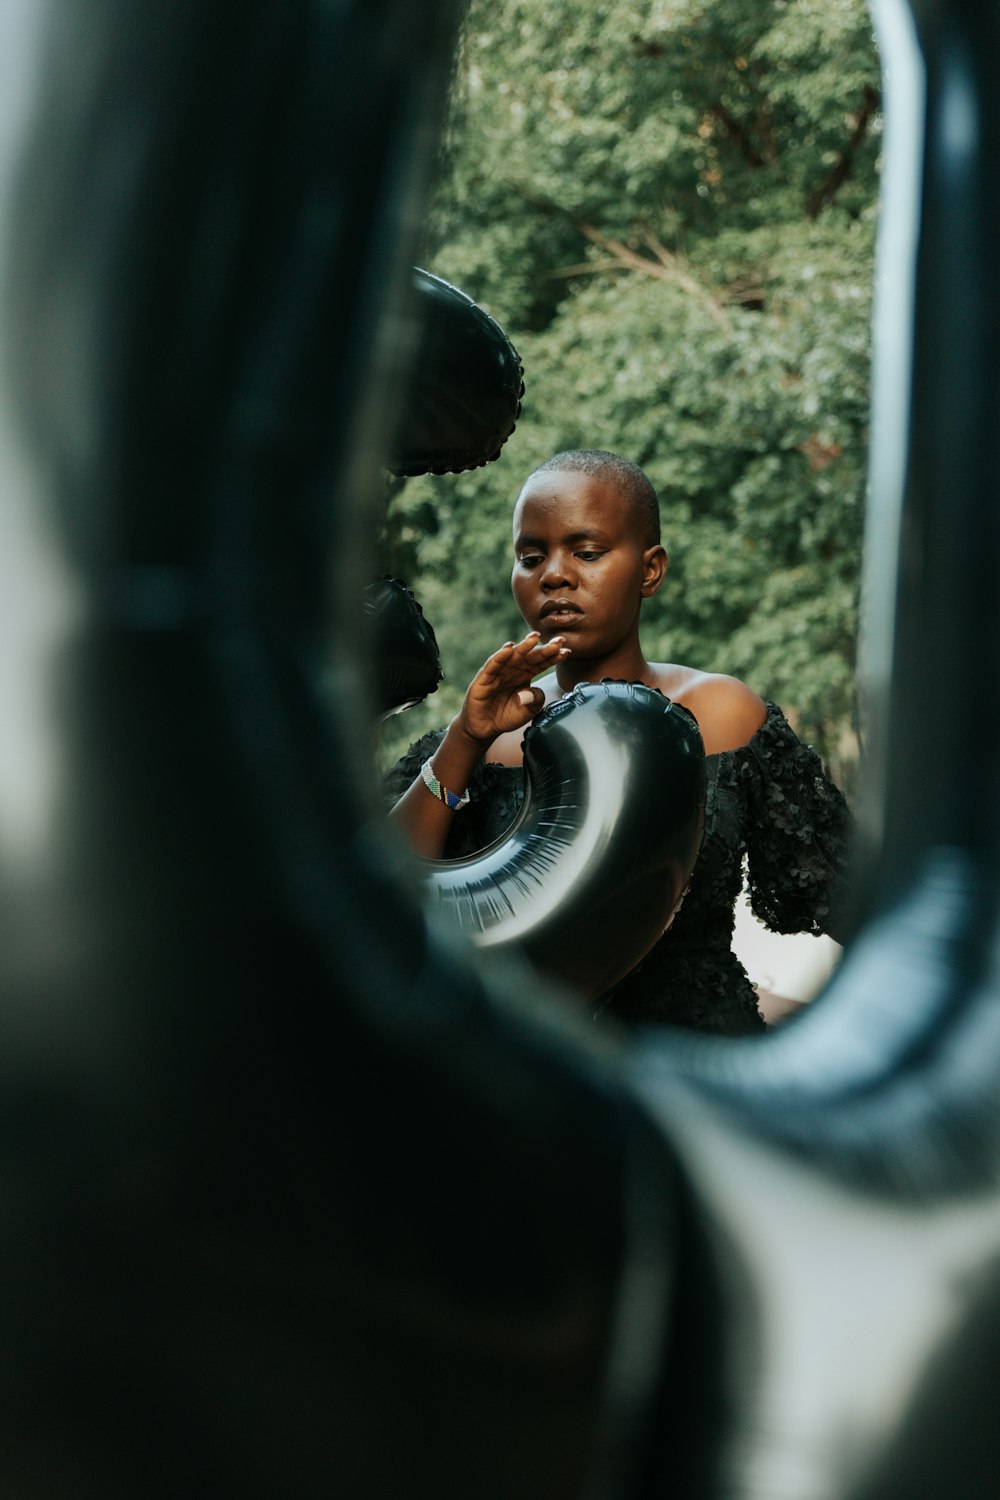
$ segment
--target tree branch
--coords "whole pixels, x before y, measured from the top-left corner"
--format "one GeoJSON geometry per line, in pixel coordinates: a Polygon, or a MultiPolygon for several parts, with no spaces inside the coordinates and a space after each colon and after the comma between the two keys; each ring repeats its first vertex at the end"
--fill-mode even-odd
{"type": "Polygon", "coordinates": [[[855,126],[850,139],[825,180],[808,199],[806,210],[809,218],[815,220],[823,209],[831,202],[850,173],[854,157],[867,129],[869,120],[879,101],[879,94],[872,86],[866,85],[863,92],[862,105],[856,117],[855,126]]]}
{"type": "MultiPolygon", "coordinates": [[[[580,221],[577,227],[588,240],[608,252],[612,259],[610,264],[675,284],[702,304],[719,327],[728,332],[731,326],[723,308],[715,298],[690,272],[685,270],[676,257],[648,230],[643,232],[643,240],[653,252],[655,259],[644,256],[617,240],[605,235],[589,224],[580,221]]],[[[598,268],[607,269],[609,264],[605,262],[598,268]]]]}
{"type": "Polygon", "coordinates": [[[752,71],[758,96],[760,101],[756,113],[756,126],[758,137],[762,143],[762,155],[765,162],[772,166],[777,160],[778,154],[771,123],[770,103],[763,77],[762,70],[759,60],[754,60],[752,71]]]}
{"type": "Polygon", "coordinates": [[[765,160],[753,145],[743,126],[730,113],[720,101],[712,107],[712,113],[724,128],[729,139],[735,143],[748,165],[754,168],[761,168],[765,166],[765,160]]]}
{"type": "Polygon", "coordinates": [[[702,304],[713,320],[725,332],[731,331],[731,323],[721,303],[647,228],[642,231],[642,239],[652,251],[655,258],[644,256],[618,240],[605,235],[590,224],[553,202],[529,193],[522,188],[514,189],[524,201],[548,213],[555,214],[569,221],[585,239],[607,252],[607,258],[599,261],[589,261],[559,268],[548,274],[560,277],[605,273],[617,270],[629,270],[675,284],[702,304]]]}

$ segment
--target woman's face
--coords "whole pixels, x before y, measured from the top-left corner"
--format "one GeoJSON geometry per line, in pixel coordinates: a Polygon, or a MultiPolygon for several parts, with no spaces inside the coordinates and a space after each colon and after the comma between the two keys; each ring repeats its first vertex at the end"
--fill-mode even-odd
{"type": "Polygon", "coordinates": [[[521,493],[514,512],[514,563],[511,591],[527,627],[539,630],[544,638],[563,634],[577,659],[605,655],[637,635],[641,600],[657,590],[667,564],[663,547],[646,545],[633,509],[611,478],[566,470],[532,474],[521,493]]]}

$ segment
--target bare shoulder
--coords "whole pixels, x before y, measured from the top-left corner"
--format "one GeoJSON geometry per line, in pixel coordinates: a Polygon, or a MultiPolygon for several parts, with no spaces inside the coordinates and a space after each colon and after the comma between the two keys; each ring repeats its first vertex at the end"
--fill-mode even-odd
{"type": "Polygon", "coordinates": [[[486,762],[508,766],[520,766],[523,762],[523,754],[522,745],[524,729],[517,729],[503,734],[493,741],[484,758],[486,762]]]}
{"type": "Polygon", "coordinates": [[[739,748],[747,744],[764,724],[767,713],[766,704],[749,686],[737,678],[723,674],[702,672],[695,669],[680,667],[669,669],[673,677],[673,691],[664,688],[675,700],[692,712],[699,723],[707,755],[739,748]]]}

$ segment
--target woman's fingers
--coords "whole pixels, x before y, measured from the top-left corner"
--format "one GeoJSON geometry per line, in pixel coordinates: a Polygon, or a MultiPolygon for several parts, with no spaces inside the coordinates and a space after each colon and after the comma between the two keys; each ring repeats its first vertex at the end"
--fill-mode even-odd
{"type": "Polygon", "coordinates": [[[507,641],[487,659],[486,667],[501,668],[508,663],[521,663],[538,645],[539,637],[537,632],[532,632],[520,642],[507,641]]]}
{"type": "Polygon", "coordinates": [[[508,641],[489,657],[470,685],[463,710],[464,724],[473,737],[488,738],[523,725],[544,706],[545,694],[541,688],[531,686],[531,679],[544,669],[570,653],[561,636],[542,643],[539,632],[529,632],[520,642],[508,641]]]}
{"type": "Polygon", "coordinates": [[[556,636],[542,643],[539,632],[533,630],[519,642],[506,642],[485,662],[483,671],[491,670],[497,673],[509,665],[516,669],[527,670],[529,675],[534,675],[552,660],[570,654],[563,637],[556,636]]]}

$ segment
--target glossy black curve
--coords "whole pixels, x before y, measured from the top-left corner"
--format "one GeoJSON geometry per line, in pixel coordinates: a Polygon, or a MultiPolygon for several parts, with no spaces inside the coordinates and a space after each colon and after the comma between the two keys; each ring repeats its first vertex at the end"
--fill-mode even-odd
{"type": "MultiPolygon", "coordinates": [[[[775,1108],[765,1129],[792,1139],[819,1137],[833,1154],[841,1132],[855,1135],[856,1108],[869,1108],[876,1083],[884,1103],[907,1066],[960,1066],[956,1055],[975,1056],[957,1043],[965,1025],[975,1028],[983,984],[991,973],[1000,869],[1000,789],[982,762],[983,735],[992,735],[989,684],[996,677],[998,634],[985,577],[1000,540],[1000,516],[993,497],[992,381],[1000,360],[1000,309],[986,269],[997,210],[970,190],[1000,159],[1000,125],[987,106],[987,76],[1000,47],[1000,29],[991,8],[961,3],[931,13],[890,0],[878,8],[888,42],[900,39],[897,86],[916,71],[910,90],[926,94],[925,139],[907,141],[914,210],[915,265],[912,368],[906,357],[910,342],[887,287],[881,301],[894,320],[876,326],[876,358],[886,365],[880,380],[913,395],[908,427],[874,432],[873,470],[900,477],[901,494],[873,494],[874,529],[885,528],[899,545],[879,550],[887,571],[867,579],[868,594],[880,598],[898,586],[895,620],[889,617],[892,670],[888,694],[875,704],[874,739],[885,751],[884,796],[866,818],[879,840],[866,850],[867,927],[831,989],[831,997],[758,1054],[755,1049],[731,1048],[723,1071],[708,1052],[693,1053],[689,1063],[704,1081],[745,1079],[748,1094],[775,1108]],[[880,462],[879,443],[901,445],[901,451],[880,462]],[[935,683],[948,684],[938,701],[935,683]]],[[[906,282],[906,265],[886,268],[906,282]]]]}
{"type": "Polygon", "coordinates": [[[434,631],[415,597],[402,580],[386,576],[371,583],[365,591],[363,609],[372,627],[375,683],[375,704],[378,717],[384,718],[416,705],[436,690],[444,675],[434,631]]]}
{"type": "Polygon", "coordinates": [[[501,325],[462,290],[423,269],[413,269],[414,316],[418,319],[419,339],[411,377],[405,393],[396,437],[385,461],[388,469],[398,476],[458,473],[493,462],[515,429],[524,393],[524,373],[520,358],[501,325]]]}
{"type": "Polygon", "coordinates": [[[704,747],[694,718],[651,687],[611,681],[581,685],[547,709],[529,726],[524,745],[525,798],[515,823],[493,846],[468,859],[433,862],[425,883],[429,902],[486,952],[521,951],[543,973],[569,984],[582,998],[595,1000],[633,969],[670,924],[689,883],[700,847],[704,823],[705,781],[704,747]]]}

